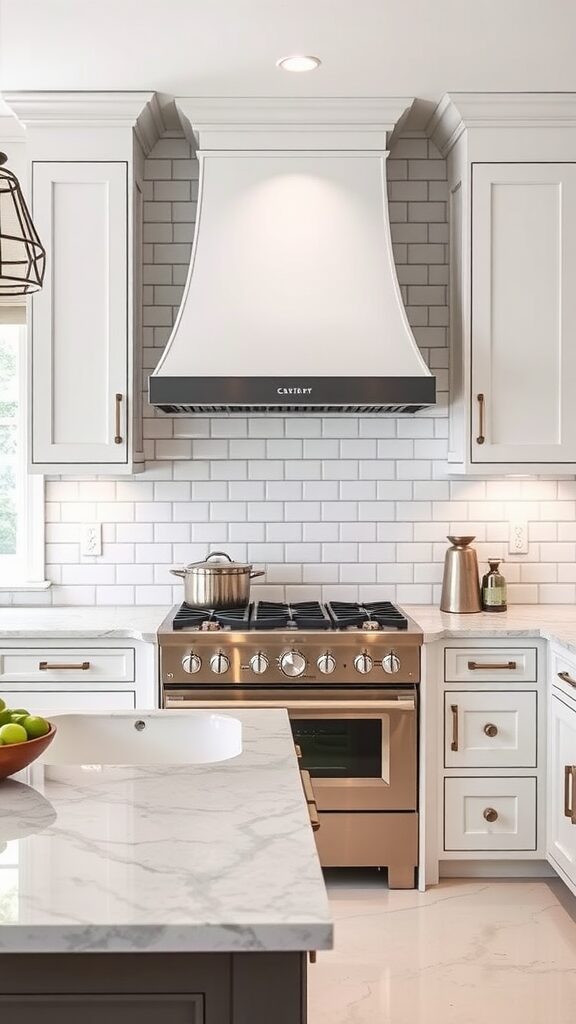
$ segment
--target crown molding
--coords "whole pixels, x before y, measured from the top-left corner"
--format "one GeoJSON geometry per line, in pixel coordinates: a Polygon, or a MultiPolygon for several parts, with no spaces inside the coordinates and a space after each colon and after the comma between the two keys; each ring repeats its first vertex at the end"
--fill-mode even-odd
{"type": "Polygon", "coordinates": [[[197,125],[264,127],[271,124],[277,127],[281,126],[324,125],[332,127],[339,125],[350,127],[356,123],[361,126],[374,125],[391,131],[401,117],[413,104],[413,98],[402,97],[386,98],[373,97],[359,98],[328,98],[306,97],[301,98],[203,97],[179,97],[175,98],[176,105],[192,123],[197,125]]]}
{"type": "Polygon", "coordinates": [[[185,134],[201,148],[251,148],[259,149],[310,148],[310,143],[317,138],[320,148],[350,149],[385,148],[386,142],[399,121],[403,120],[413,104],[413,98],[401,97],[388,98],[370,97],[365,98],[269,97],[181,97],[175,97],[176,106],[185,134]]]}
{"type": "Polygon", "coordinates": [[[427,133],[444,157],[450,151],[465,130],[476,128],[503,127],[513,128],[528,127],[534,128],[567,127],[576,127],[576,92],[560,93],[459,93],[445,94],[436,108],[427,126],[427,133]]]}
{"type": "Polygon", "coordinates": [[[29,91],[4,93],[2,98],[14,113],[20,123],[26,127],[47,126],[74,126],[78,125],[107,126],[120,125],[135,126],[144,109],[151,105],[149,121],[161,120],[160,108],[156,101],[157,112],[154,112],[155,93],[151,92],[47,92],[29,91]]]}

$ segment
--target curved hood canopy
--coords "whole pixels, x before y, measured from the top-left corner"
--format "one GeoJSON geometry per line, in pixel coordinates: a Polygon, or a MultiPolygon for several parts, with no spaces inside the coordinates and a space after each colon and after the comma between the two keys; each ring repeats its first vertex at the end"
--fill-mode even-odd
{"type": "Polygon", "coordinates": [[[435,382],[420,353],[407,320],[394,265],[389,222],[386,183],[387,136],[412,102],[407,100],[178,100],[185,126],[194,136],[200,163],[198,214],[190,268],[182,304],[169,343],[149,382],[151,403],[169,412],[263,409],[286,410],[412,411],[435,402],[435,382]]]}

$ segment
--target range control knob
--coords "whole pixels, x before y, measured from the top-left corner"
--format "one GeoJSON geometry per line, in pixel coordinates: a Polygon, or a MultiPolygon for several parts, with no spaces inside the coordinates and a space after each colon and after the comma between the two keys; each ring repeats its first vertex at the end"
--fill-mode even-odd
{"type": "Polygon", "coordinates": [[[398,672],[401,664],[399,658],[392,652],[389,653],[382,658],[382,666],[385,672],[389,674],[394,674],[398,672]]]}
{"type": "Polygon", "coordinates": [[[210,657],[210,667],[213,672],[217,674],[222,674],[228,671],[230,664],[229,658],[221,652],[220,652],[210,657]]]}
{"type": "Polygon", "coordinates": [[[298,650],[291,650],[281,655],[279,662],[280,669],[287,677],[297,677],[302,675],[306,668],[306,659],[298,650]]]}
{"type": "Polygon", "coordinates": [[[201,659],[197,654],[191,652],[182,658],[182,667],[184,671],[190,674],[196,674],[200,669],[202,664],[201,659]]]}
{"type": "Polygon", "coordinates": [[[251,670],[256,674],[262,674],[268,669],[269,665],[268,658],[262,652],[258,652],[250,658],[249,663],[251,670]]]}
{"type": "Polygon", "coordinates": [[[358,655],[354,659],[354,668],[361,674],[366,674],[370,672],[373,666],[373,660],[370,655],[363,653],[358,655]]]}
{"type": "Polygon", "coordinates": [[[327,652],[317,658],[317,666],[320,672],[324,674],[331,674],[336,669],[336,662],[334,657],[327,652]]]}

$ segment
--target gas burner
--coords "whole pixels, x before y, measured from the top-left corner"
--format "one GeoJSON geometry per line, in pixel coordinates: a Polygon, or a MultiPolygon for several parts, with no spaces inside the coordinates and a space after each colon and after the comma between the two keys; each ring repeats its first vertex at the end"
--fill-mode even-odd
{"type": "Polygon", "coordinates": [[[332,628],[332,622],[328,616],[323,605],[316,601],[288,603],[260,601],[255,604],[250,622],[251,629],[260,630],[288,629],[297,630],[326,630],[332,628]]]}
{"type": "Polygon", "coordinates": [[[240,608],[222,609],[204,609],[194,608],[184,602],[177,611],[172,622],[172,628],[177,631],[187,629],[205,632],[217,631],[223,629],[248,629],[251,609],[251,604],[240,608]]]}
{"type": "Polygon", "coordinates": [[[408,630],[408,619],[390,602],[368,602],[364,603],[333,601],[327,603],[327,609],[337,629],[351,629],[358,628],[364,630],[390,629],[401,630],[408,630]]]}

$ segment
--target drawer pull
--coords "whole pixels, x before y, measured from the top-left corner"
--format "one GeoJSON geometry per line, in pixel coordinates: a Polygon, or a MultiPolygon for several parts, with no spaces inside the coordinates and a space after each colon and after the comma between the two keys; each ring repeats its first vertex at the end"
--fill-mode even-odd
{"type": "Polygon", "coordinates": [[[90,669],[90,661],[84,661],[80,663],[68,663],[64,664],[56,663],[50,663],[46,661],[40,661],[38,667],[40,671],[53,670],[80,670],[85,671],[90,669]]]}
{"type": "Polygon", "coordinates": [[[495,822],[498,818],[498,812],[493,808],[489,807],[484,810],[483,815],[484,818],[487,822],[491,823],[495,822]]]}
{"type": "Polygon", "coordinates": [[[576,778],[576,765],[566,765],[564,769],[564,815],[570,819],[572,824],[576,826],[576,810],[574,807],[574,797],[576,778]]]}
{"type": "Polygon", "coordinates": [[[557,673],[558,677],[564,682],[570,685],[571,687],[576,688],[576,680],[573,679],[567,671],[562,671],[557,673]]]}
{"type": "Polygon", "coordinates": [[[459,748],[459,728],[458,709],[458,705],[452,703],[451,707],[452,719],[452,734],[451,751],[457,752],[459,748]]]}
{"type": "Polygon", "coordinates": [[[484,727],[484,732],[486,736],[492,738],[498,735],[498,729],[496,725],[492,723],[487,723],[484,727]]]}
{"type": "Polygon", "coordinates": [[[515,670],[517,667],[517,661],[511,661],[500,663],[481,663],[474,661],[468,661],[468,669],[472,671],[477,670],[515,670]]]}
{"type": "Polygon", "coordinates": [[[301,747],[297,744],[295,744],[295,750],[298,761],[302,758],[302,752],[301,747]]]}
{"type": "Polygon", "coordinates": [[[301,770],[300,773],[303,790],[307,804],[310,821],[313,832],[320,830],[320,823],[317,806],[311,781],[310,773],[306,770],[301,770]]]}

